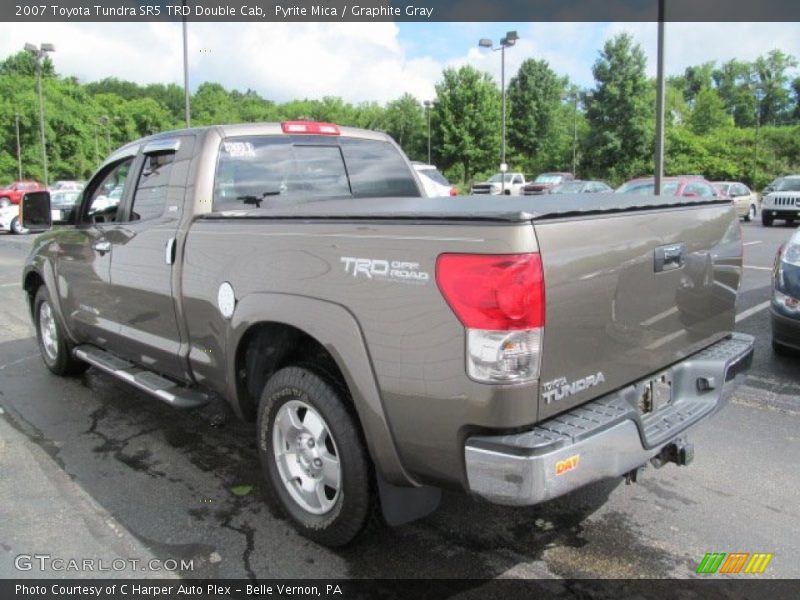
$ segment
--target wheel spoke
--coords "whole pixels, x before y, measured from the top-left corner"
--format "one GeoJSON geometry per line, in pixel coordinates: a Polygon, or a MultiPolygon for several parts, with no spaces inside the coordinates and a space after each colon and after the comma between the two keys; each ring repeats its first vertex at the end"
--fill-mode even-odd
{"type": "Polygon", "coordinates": [[[327,434],[327,430],[318,414],[312,409],[307,410],[302,423],[303,426],[312,436],[317,445],[321,445],[324,440],[325,435],[327,434]]]}
{"type": "Polygon", "coordinates": [[[326,452],[321,454],[322,466],[322,481],[329,487],[335,490],[339,490],[340,480],[340,464],[338,458],[326,452]]]}
{"type": "MultiPolygon", "coordinates": [[[[324,506],[320,498],[318,491],[320,486],[318,481],[306,478],[301,480],[301,484],[298,488],[298,492],[305,502],[311,507],[315,509],[320,509],[324,506]]],[[[324,498],[324,492],[322,497],[324,498]]]]}
{"type": "Polygon", "coordinates": [[[286,471],[289,475],[288,479],[292,480],[300,478],[302,480],[305,475],[297,461],[296,453],[292,452],[287,452],[278,458],[283,461],[286,471]]]}
{"type": "Polygon", "coordinates": [[[325,491],[325,484],[321,481],[318,480],[315,487],[315,491],[317,499],[321,508],[327,509],[332,502],[327,497],[325,491]]]}
{"type": "Polygon", "coordinates": [[[302,432],[303,426],[297,414],[296,409],[292,408],[288,408],[285,410],[281,411],[277,418],[276,425],[279,430],[282,437],[282,441],[291,445],[293,444],[293,440],[302,432]]]}

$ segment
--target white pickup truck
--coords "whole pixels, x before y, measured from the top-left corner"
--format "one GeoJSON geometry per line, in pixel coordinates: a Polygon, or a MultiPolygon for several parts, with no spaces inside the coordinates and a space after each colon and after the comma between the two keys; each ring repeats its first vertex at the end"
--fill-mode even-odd
{"type": "Polygon", "coordinates": [[[486,182],[474,183],[471,190],[471,194],[510,195],[522,195],[522,188],[528,183],[522,173],[497,173],[491,177],[486,182]]]}

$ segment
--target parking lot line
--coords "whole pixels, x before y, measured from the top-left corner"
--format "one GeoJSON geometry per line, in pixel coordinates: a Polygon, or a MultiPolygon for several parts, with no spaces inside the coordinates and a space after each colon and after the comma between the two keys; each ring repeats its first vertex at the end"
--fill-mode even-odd
{"type": "Polygon", "coordinates": [[[743,243],[743,246],[746,246],[759,244],[764,243],[761,241],[749,241],[751,242],[747,242],[743,243]]]}
{"type": "Polygon", "coordinates": [[[737,323],[765,309],[770,306],[770,301],[765,301],[740,313],[735,316],[735,322],[737,323]]]}
{"type": "Polygon", "coordinates": [[[757,266],[749,265],[744,265],[744,268],[750,269],[771,271],[774,268],[770,267],[757,266]]]}
{"type": "Polygon", "coordinates": [[[0,284],[0,287],[9,287],[18,286],[19,284],[15,282],[16,283],[6,283],[0,284]]]}

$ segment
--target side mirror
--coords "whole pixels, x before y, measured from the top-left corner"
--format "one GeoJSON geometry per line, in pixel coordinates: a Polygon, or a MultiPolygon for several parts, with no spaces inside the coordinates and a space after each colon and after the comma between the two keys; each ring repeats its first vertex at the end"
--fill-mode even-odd
{"type": "Polygon", "coordinates": [[[20,221],[23,227],[27,229],[31,232],[40,232],[48,230],[52,228],[52,217],[50,199],[50,193],[47,191],[38,191],[36,192],[29,192],[24,195],[20,203],[20,221]]]}

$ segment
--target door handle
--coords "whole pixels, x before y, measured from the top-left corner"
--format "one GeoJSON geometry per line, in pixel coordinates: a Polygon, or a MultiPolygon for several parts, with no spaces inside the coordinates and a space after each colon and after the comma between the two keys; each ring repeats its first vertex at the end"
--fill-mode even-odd
{"type": "Polygon", "coordinates": [[[95,251],[102,255],[110,251],[111,249],[111,243],[106,240],[97,240],[92,246],[95,251]]]}
{"type": "Polygon", "coordinates": [[[686,253],[686,243],[673,244],[657,247],[654,252],[654,268],[655,272],[663,272],[678,269],[684,266],[686,253]]]}
{"type": "Polygon", "coordinates": [[[174,263],[175,259],[176,239],[173,237],[168,240],[166,244],[165,251],[165,262],[167,265],[171,265],[174,263]]]}

